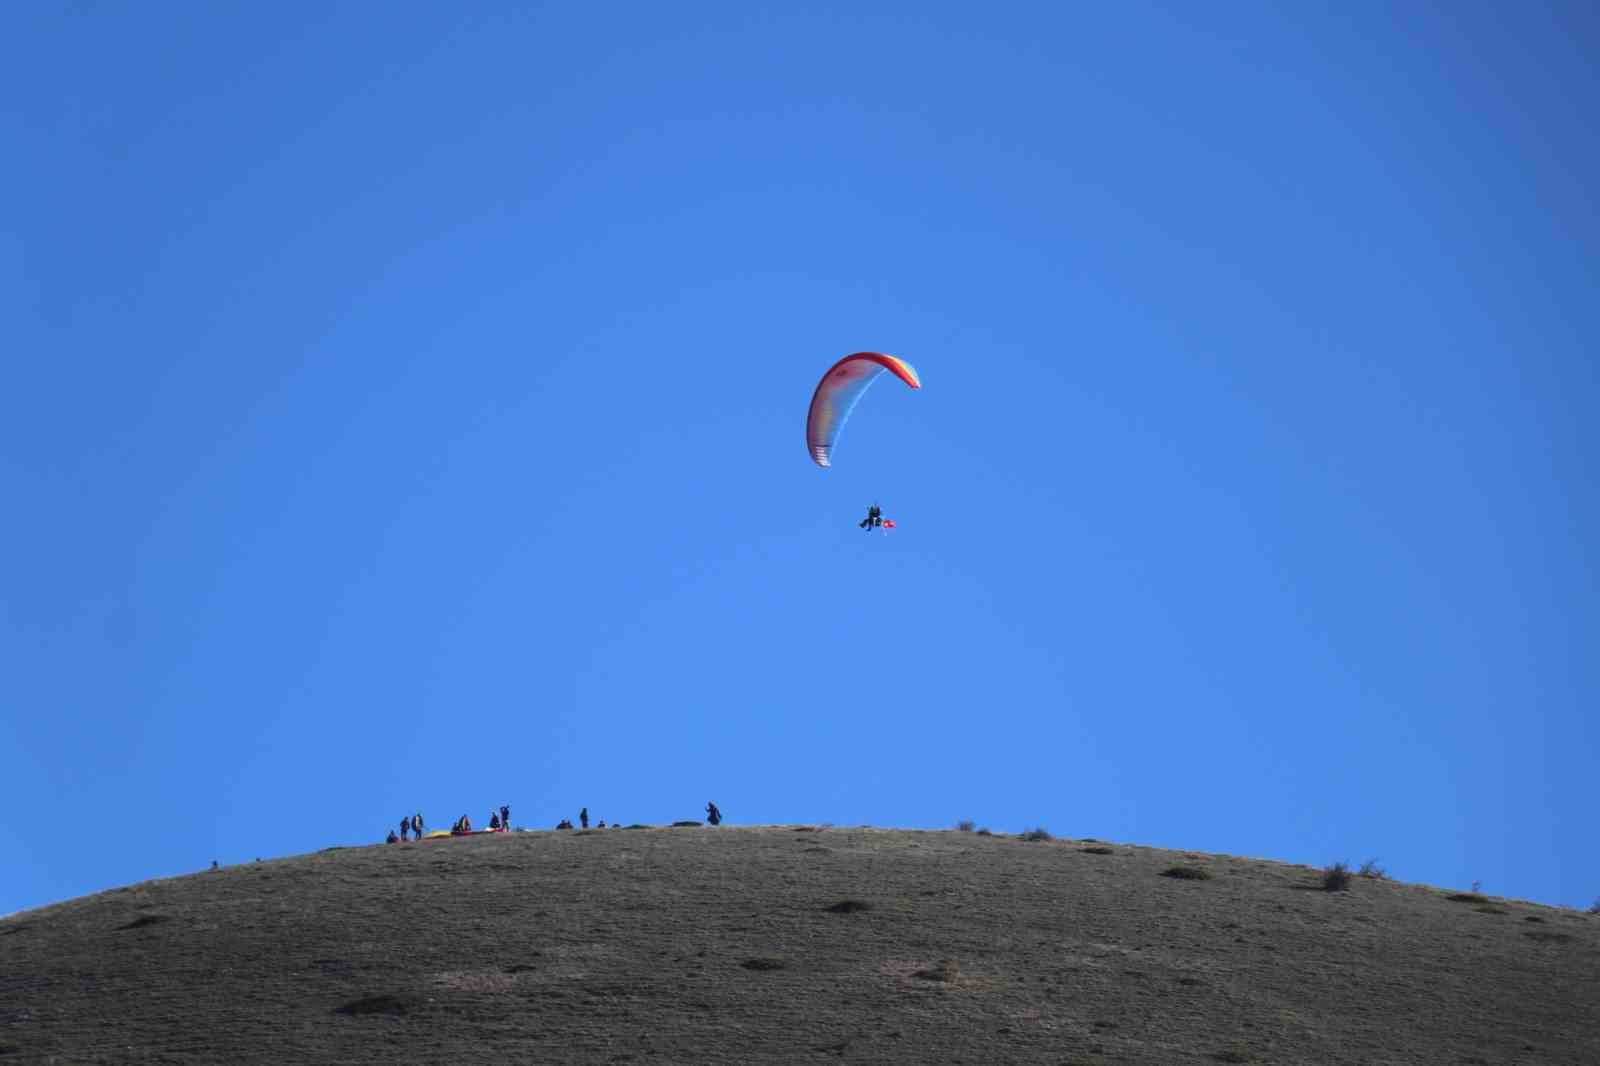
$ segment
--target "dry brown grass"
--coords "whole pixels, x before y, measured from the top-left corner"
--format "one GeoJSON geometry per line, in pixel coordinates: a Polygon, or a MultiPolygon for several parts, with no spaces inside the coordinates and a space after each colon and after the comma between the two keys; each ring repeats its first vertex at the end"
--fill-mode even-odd
{"type": "Polygon", "coordinates": [[[1317,892],[1311,867],[1118,845],[1115,862],[1069,848],[950,832],[832,829],[822,836],[774,828],[723,828],[714,834],[650,828],[627,833],[534,832],[338,850],[137,885],[0,919],[0,1063],[173,1064],[558,1062],[575,1066],[848,1062],[879,1064],[1258,1063],[1600,1063],[1600,922],[1580,912],[1493,899],[1509,916],[1480,915],[1430,888],[1374,879],[1348,895],[1317,892]],[[1158,875],[1175,867],[1214,873],[1206,885],[1176,885],[1158,875]]]}

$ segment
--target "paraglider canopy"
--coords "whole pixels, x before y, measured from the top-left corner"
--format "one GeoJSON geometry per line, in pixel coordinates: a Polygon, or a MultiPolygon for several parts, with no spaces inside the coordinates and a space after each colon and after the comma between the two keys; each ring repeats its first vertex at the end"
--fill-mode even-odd
{"type": "Polygon", "coordinates": [[[920,389],[920,378],[910,364],[896,357],[876,352],[857,352],[842,358],[830,368],[819,383],[813,396],[807,418],[807,447],[816,464],[825,468],[831,466],[831,452],[842,426],[869,385],[886,372],[892,373],[913,389],[920,389]]]}

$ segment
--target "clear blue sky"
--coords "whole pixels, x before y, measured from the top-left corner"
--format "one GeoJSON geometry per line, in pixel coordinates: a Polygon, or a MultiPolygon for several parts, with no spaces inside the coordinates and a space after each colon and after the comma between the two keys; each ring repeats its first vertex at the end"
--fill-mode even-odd
{"type": "Polygon", "coordinates": [[[1600,894],[1593,783],[1600,778],[1596,300],[1600,16],[1592,4],[928,4],[560,4],[18,5],[4,15],[0,361],[0,913],[205,866],[373,840],[419,806],[434,826],[509,801],[519,824],[547,827],[586,804],[597,818],[662,823],[720,803],[730,820],[947,827],[958,821],[1312,863],[1377,856],[1399,878],[1582,907],[1600,894]],[[897,353],[921,371],[921,392],[881,380],[846,426],[829,472],[810,463],[802,435],[810,391],[831,361],[860,348],[897,353]],[[868,537],[854,523],[876,498],[899,528],[868,537]]]}

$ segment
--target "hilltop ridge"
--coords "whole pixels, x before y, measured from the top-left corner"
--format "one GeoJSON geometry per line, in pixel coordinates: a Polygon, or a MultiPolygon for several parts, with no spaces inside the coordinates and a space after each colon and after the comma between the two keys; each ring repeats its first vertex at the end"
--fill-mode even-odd
{"type": "Polygon", "coordinates": [[[0,1062],[406,1062],[721,1063],[837,1061],[871,1063],[1600,1063],[1600,919],[1567,909],[1359,877],[1347,892],[1323,892],[1317,869],[1269,861],[1076,840],[1035,841],[958,832],[793,826],[537,831],[325,851],[129,886],[0,919],[0,1062]],[[1176,866],[1205,872],[1205,879],[1162,876],[1176,866]]]}

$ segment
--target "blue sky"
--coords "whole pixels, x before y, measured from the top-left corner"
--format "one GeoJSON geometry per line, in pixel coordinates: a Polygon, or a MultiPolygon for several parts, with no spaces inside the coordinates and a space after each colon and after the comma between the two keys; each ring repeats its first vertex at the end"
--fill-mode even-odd
{"type": "Polygon", "coordinates": [[[597,818],[662,823],[719,803],[731,821],[1021,828],[1315,864],[1376,856],[1398,878],[1583,907],[1600,894],[1593,828],[1597,751],[1596,305],[1597,16],[1592,5],[392,4],[187,7],[82,2],[13,9],[4,32],[0,389],[0,913],[204,866],[370,841],[419,806],[434,825],[511,802],[518,824],[547,827],[586,804],[597,818]],[[893,352],[919,368],[924,389],[876,384],[844,430],[830,471],[812,466],[802,440],[806,402],[826,366],[860,348],[893,352]],[[854,524],[876,498],[899,528],[869,537],[854,524]]]}

